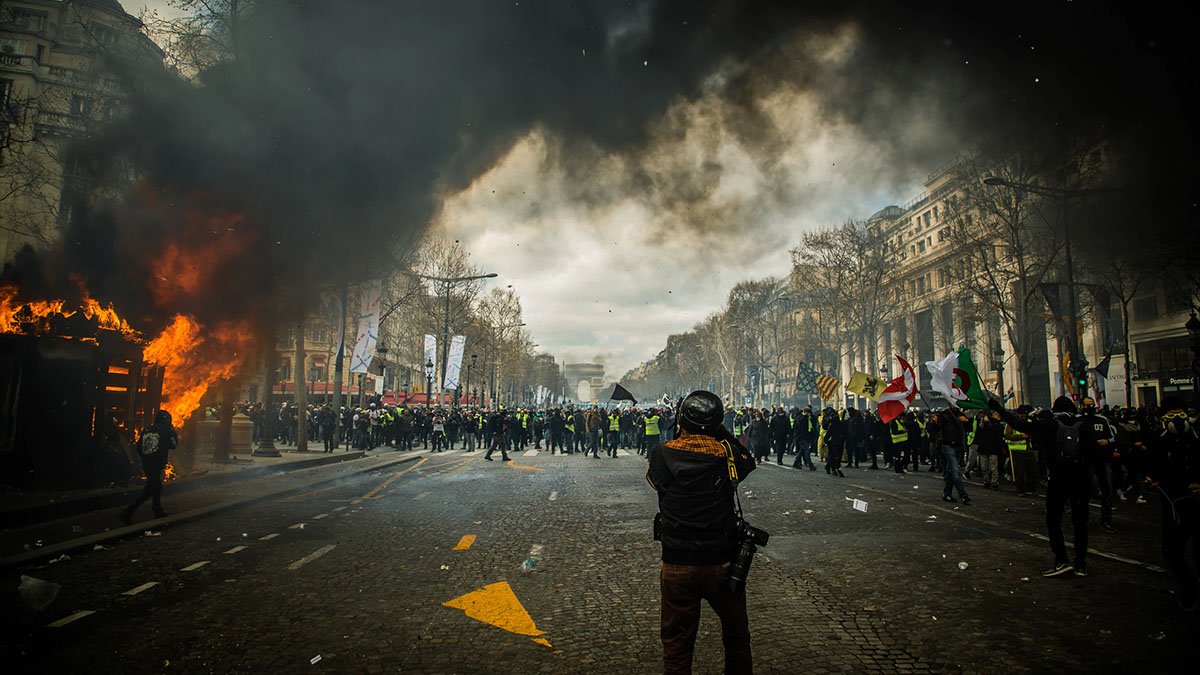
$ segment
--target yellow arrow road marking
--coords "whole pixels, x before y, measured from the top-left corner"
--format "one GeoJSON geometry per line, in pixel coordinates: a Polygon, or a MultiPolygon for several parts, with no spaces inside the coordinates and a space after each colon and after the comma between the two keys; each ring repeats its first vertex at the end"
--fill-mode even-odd
{"type": "Polygon", "coordinates": [[[513,468],[526,470],[539,471],[544,471],[544,469],[535,467],[527,466],[523,466],[515,465],[515,460],[508,460],[507,465],[513,468]]]}
{"type": "MultiPolygon", "coordinates": [[[[448,607],[463,610],[468,617],[497,627],[512,633],[533,637],[547,634],[538,629],[533,620],[517,598],[507,582],[498,582],[453,599],[441,604],[448,607]]],[[[551,646],[548,640],[539,638],[534,641],[547,647],[551,646]]]]}
{"type": "Polygon", "coordinates": [[[476,538],[476,535],[464,535],[456,546],[451,550],[468,550],[474,542],[476,538]]]}

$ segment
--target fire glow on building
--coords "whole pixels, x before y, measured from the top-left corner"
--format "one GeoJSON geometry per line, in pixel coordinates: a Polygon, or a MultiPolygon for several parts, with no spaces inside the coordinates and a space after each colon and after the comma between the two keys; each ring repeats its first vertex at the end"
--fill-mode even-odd
{"type": "Polygon", "coordinates": [[[249,322],[227,321],[206,327],[190,316],[178,314],[152,339],[132,327],[111,304],[104,305],[91,298],[82,278],[72,278],[80,292],[74,299],[25,299],[14,284],[0,285],[0,379],[5,383],[0,400],[0,467],[15,484],[31,487],[75,487],[125,481],[141,470],[133,446],[138,431],[149,425],[158,407],[170,412],[176,425],[181,427],[200,407],[202,398],[215,383],[236,376],[255,340],[249,322]]]}

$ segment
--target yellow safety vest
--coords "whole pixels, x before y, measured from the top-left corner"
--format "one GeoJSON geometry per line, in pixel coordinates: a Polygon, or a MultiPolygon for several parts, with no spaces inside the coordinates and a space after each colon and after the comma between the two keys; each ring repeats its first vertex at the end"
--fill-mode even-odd
{"type": "Polygon", "coordinates": [[[1021,438],[1013,439],[1006,438],[1006,446],[1010,452],[1024,452],[1029,450],[1029,437],[1025,434],[1018,432],[1010,426],[1006,426],[1006,432],[1010,431],[1021,438]]]}
{"type": "Polygon", "coordinates": [[[920,419],[917,419],[916,422],[920,429],[920,434],[922,438],[928,438],[929,436],[926,422],[920,419]]]}
{"type": "Polygon", "coordinates": [[[565,428],[568,432],[573,433],[575,432],[575,426],[572,419],[568,418],[564,425],[565,428]]]}
{"type": "Polygon", "coordinates": [[[609,417],[609,431],[619,431],[619,417],[614,415],[609,417]]]}
{"type": "Polygon", "coordinates": [[[892,444],[898,444],[906,442],[908,439],[908,432],[906,428],[899,419],[893,421],[893,423],[889,425],[889,430],[891,437],[892,444]]]}
{"type": "Polygon", "coordinates": [[[974,444],[975,438],[977,432],[978,422],[978,417],[974,417],[972,420],[972,425],[970,430],[967,435],[967,446],[974,444]]]}
{"type": "Polygon", "coordinates": [[[645,435],[659,435],[660,433],[658,424],[660,418],[657,414],[653,416],[648,416],[644,418],[645,424],[645,435]]]}

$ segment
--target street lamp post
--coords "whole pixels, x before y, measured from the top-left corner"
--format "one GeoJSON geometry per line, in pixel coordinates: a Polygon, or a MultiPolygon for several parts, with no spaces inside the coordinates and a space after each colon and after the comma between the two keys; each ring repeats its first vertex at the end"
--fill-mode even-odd
{"type": "MultiPolygon", "coordinates": [[[[465,389],[467,393],[467,405],[470,405],[471,393],[470,385],[472,368],[475,367],[478,354],[471,354],[471,361],[467,366],[467,376],[465,385],[465,389]]],[[[457,392],[456,397],[457,399],[457,392]]]]}
{"type": "Polygon", "coordinates": [[[998,383],[999,395],[1003,401],[1005,395],[1005,391],[1003,375],[1005,353],[1000,342],[998,340],[994,347],[993,354],[993,361],[994,369],[997,373],[997,379],[998,383]]]}
{"type": "Polygon", "coordinates": [[[426,373],[427,387],[426,391],[427,409],[431,407],[431,400],[430,398],[431,394],[434,364],[431,359],[428,359],[425,365],[426,373]]]}
{"type": "Polygon", "coordinates": [[[1191,340],[1191,348],[1193,355],[1193,359],[1191,363],[1193,379],[1192,383],[1193,387],[1193,398],[1196,404],[1200,406],[1200,319],[1198,319],[1196,313],[1192,311],[1185,327],[1191,340]]]}

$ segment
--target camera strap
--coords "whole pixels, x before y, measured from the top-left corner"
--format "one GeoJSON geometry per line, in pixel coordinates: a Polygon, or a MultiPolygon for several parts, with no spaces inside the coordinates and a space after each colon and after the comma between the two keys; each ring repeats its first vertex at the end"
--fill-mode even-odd
{"type": "Polygon", "coordinates": [[[728,440],[719,441],[726,451],[726,464],[731,487],[734,494],[737,513],[739,521],[743,518],[740,502],[740,497],[738,493],[739,477],[737,470],[732,447],[728,440]]]}

